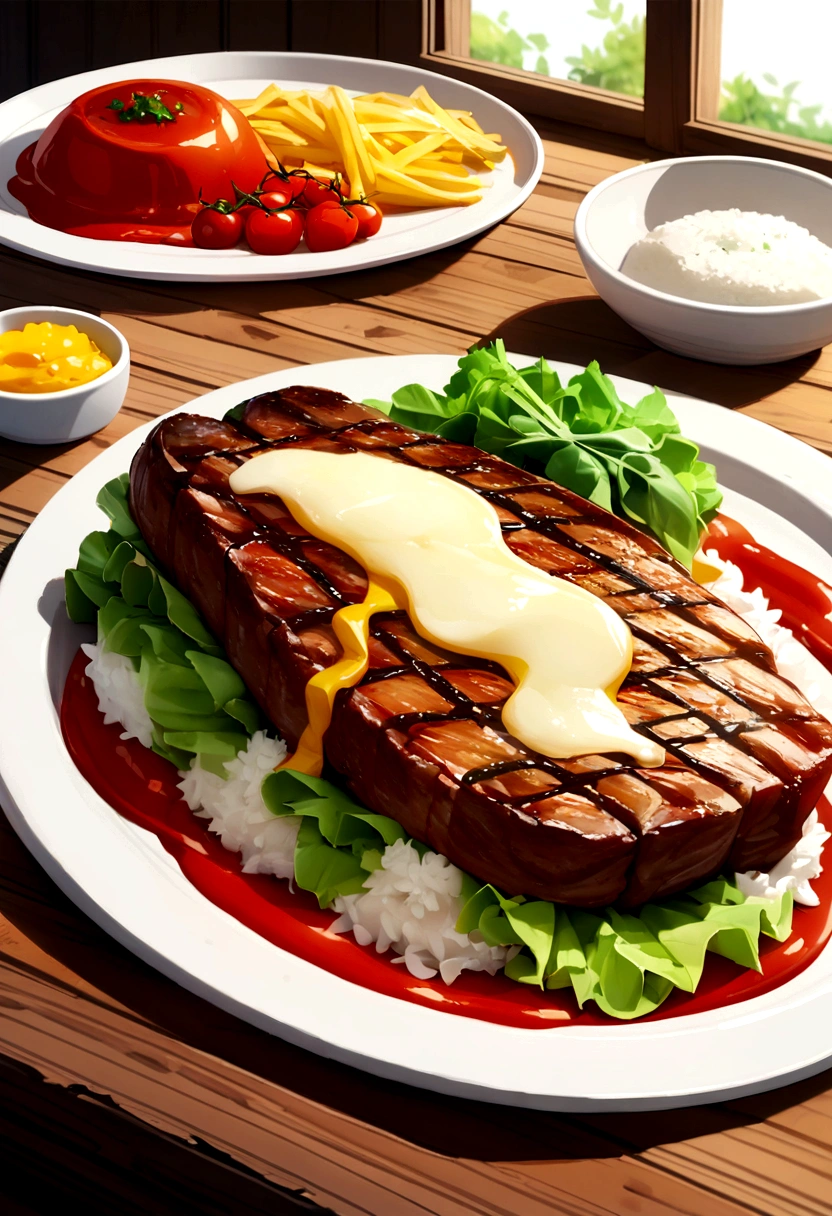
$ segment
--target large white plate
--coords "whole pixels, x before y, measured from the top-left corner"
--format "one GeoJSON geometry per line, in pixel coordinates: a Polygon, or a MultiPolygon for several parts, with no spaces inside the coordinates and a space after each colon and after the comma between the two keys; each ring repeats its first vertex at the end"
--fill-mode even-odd
{"type": "Polygon", "coordinates": [[[535,130],[516,110],[477,88],[425,70],[384,61],[297,53],[226,52],[154,59],[91,71],[39,86],[0,104],[0,243],[63,265],[131,277],[174,281],[265,280],[305,278],[375,267],[444,248],[480,233],[511,214],[531,194],[543,169],[543,148],[535,130]],[[256,255],[244,248],[212,252],[168,246],[94,240],[66,234],[35,223],[7,189],[19,153],[39,136],[55,115],[76,97],[98,85],[143,77],[182,80],[206,85],[229,99],[254,96],[272,81],[317,89],[334,83],[354,92],[388,91],[409,94],[421,83],[444,107],[471,110],[486,131],[499,132],[511,155],[483,178],[488,184],[482,201],[467,207],[433,208],[386,216],[379,235],[335,253],[310,253],[305,248],[285,256],[256,255]]]}
{"type": "MultiPolygon", "coordinates": [[[[499,1102],[556,1110],[671,1107],[762,1090],[819,1071],[832,1056],[832,950],[828,947],[805,972],[771,993],[719,1010],[653,1023],[528,1030],[503,1027],[416,1006],[353,985],[273,946],[213,905],[189,883],[155,837],[119,817],[85,782],[68,757],[59,730],[57,708],[67,667],[84,632],[66,622],[61,573],[75,562],[79,542],[89,530],[103,525],[94,497],[103,482],[127,469],[131,456],[150,429],[149,424],[110,447],[60,491],[34,521],[0,582],[0,775],[0,797],[15,829],[53,879],[82,909],[128,948],[190,990],[280,1037],[372,1072],[431,1089],[499,1102]]],[[[672,397],[683,427],[720,466],[731,513],[748,523],[760,539],[832,581],[832,560],[818,542],[832,537],[828,458],[758,422],[705,403],[672,397]]],[[[356,398],[389,396],[396,387],[416,380],[440,389],[456,365],[451,355],[355,359],[274,373],[213,392],[183,407],[215,416],[254,393],[302,382],[338,389],[356,398]]],[[[616,380],[626,400],[646,392],[646,386],[616,380]]],[[[557,365],[568,376],[576,369],[557,365]]]]}

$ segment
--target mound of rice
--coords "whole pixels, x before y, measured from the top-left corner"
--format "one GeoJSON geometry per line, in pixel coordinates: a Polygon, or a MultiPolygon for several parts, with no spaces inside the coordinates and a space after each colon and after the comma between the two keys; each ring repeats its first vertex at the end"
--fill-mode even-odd
{"type": "Polygon", "coordinates": [[[421,979],[434,978],[438,972],[445,983],[451,984],[463,970],[485,971],[494,976],[519,949],[488,946],[477,931],[467,935],[457,933],[454,927],[461,911],[462,872],[444,857],[428,851],[421,857],[410,842],[398,841],[384,850],[380,869],[371,874],[365,883],[366,893],[339,897],[333,906],[341,915],[331,928],[336,932],[352,931],[359,944],[368,945],[374,942],[378,953],[392,949],[414,977],[421,979]]]}
{"type": "Polygon", "coordinates": [[[713,211],[705,210],[667,222],[650,231],[630,248],[620,268],[623,274],[658,291],[687,299],[715,304],[758,307],[799,303],[832,297],[832,250],[806,229],[783,217],[733,209],[713,211]]]}
{"type": "MultiPolygon", "coordinates": [[[[519,949],[487,946],[478,932],[463,936],[454,929],[461,910],[462,872],[442,856],[427,850],[423,855],[409,842],[398,841],[384,850],[380,867],[366,879],[365,891],[335,900],[333,931],[352,932],[361,946],[374,944],[379,954],[391,950],[416,979],[430,979],[438,974],[449,985],[466,969],[496,974],[519,949]]],[[[259,793],[263,777],[286,757],[286,744],[259,730],[235,759],[226,763],[227,780],[202,768],[197,758],[189,771],[181,773],[180,789],[189,807],[218,835],[224,847],[241,854],[244,873],[264,873],[291,880],[294,872],[294,853],[300,818],[272,816],[259,793]]],[[[746,593],[740,569],[709,550],[705,558],[723,572],[709,587],[745,619],[772,649],[780,672],[794,682],[821,712],[832,718],[832,700],[822,692],[823,667],[779,622],[781,612],[771,609],[760,588],[746,593]]],[[[118,721],[126,728],[121,738],[135,738],[150,747],[151,723],[144,706],[141,687],[131,661],[92,645],[83,647],[91,661],[85,672],[92,679],[106,723],[118,721]]],[[[745,894],[771,897],[790,889],[797,903],[815,905],[819,901],[810,884],[821,872],[821,854],[828,835],[814,811],[805,824],[803,839],[770,873],[751,872],[736,878],[745,894]]]]}
{"type": "Polygon", "coordinates": [[[265,806],[260,791],[263,778],[286,758],[287,751],[285,743],[258,730],[251,738],[246,749],[224,765],[229,775],[227,780],[202,768],[197,757],[189,771],[181,773],[180,789],[190,809],[208,822],[209,830],[218,835],[224,848],[242,854],[244,873],[264,873],[291,880],[294,875],[294,853],[300,822],[297,817],[275,817],[265,806]]]}

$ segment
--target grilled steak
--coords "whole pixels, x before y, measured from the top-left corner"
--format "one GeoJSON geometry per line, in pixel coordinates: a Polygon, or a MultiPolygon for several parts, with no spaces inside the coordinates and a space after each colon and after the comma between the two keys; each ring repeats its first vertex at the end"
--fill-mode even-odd
{"type": "Polygon", "coordinates": [[[400,427],[381,414],[323,389],[293,388],[249,400],[236,424],[180,414],[161,422],[136,455],[131,472],[131,510],[160,565],[197,606],[266,714],[292,747],[306,725],[305,686],[310,677],[341,655],[330,623],[335,610],[364,598],[367,575],[348,555],[306,533],[276,497],[234,497],[227,480],[238,464],[274,445],[289,443],[337,452],[364,450],[444,474],[468,484],[496,506],[508,546],[529,563],[590,590],[623,616],[632,630],[636,653],[618,700],[632,726],[668,749],[664,767],[641,770],[623,753],[556,761],[535,753],[504,731],[499,710],[512,687],[504,671],[493,663],[439,650],[419,637],[402,611],[372,617],[369,672],[359,686],[339,692],[325,741],[326,762],[369,808],[395,818],[409,832],[472,874],[509,892],[586,906],[632,906],[679,891],[725,867],[768,869],[793,847],[832,770],[832,728],[774,668],[773,656],[753,630],[703,588],[654,541],[623,521],[560,487],[480,451],[400,427]]]}

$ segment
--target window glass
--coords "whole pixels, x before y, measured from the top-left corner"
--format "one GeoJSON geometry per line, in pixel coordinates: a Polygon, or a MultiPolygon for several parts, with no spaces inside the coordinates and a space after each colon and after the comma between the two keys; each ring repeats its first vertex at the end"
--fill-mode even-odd
{"type": "Polygon", "coordinates": [[[830,38],[832,34],[832,0],[735,0],[723,0],[721,71],[721,91],[718,115],[720,119],[782,134],[832,143],[832,75],[830,71],[830,38]]]}
{"type": "Polygon", "coordinates": [[[470,54],[472,58],[524,69],[550,77],[570,80],[621,93],[642,97],[644,86],[645,32],[646,0],[525,0],[472,0],[470,39],[470,54]]]}

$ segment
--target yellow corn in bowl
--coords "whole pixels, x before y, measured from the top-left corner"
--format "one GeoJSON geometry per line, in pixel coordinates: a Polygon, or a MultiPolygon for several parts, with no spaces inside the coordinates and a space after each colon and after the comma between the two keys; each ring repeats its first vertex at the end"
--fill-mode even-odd
{"type": "Polygon", "coordinates": [[[0,311],[0,437],[30,443],[62,443],[81,439],[106,426],[119,411],[126,393],[130,367],[129,347],[123,335],[105,319],[79,310],[52,306],[27,306],[0,311]]]}
{"type": "Polygon", "coordinates": [[[86,333],[79,331],[75,325],[62,325],[44,321],[39,323],[30,322],[23,327],[0,334],[0,391],[26,393],[53,393],[88,383],[111,369],[113,365],[110,359],[86,333]]]}

